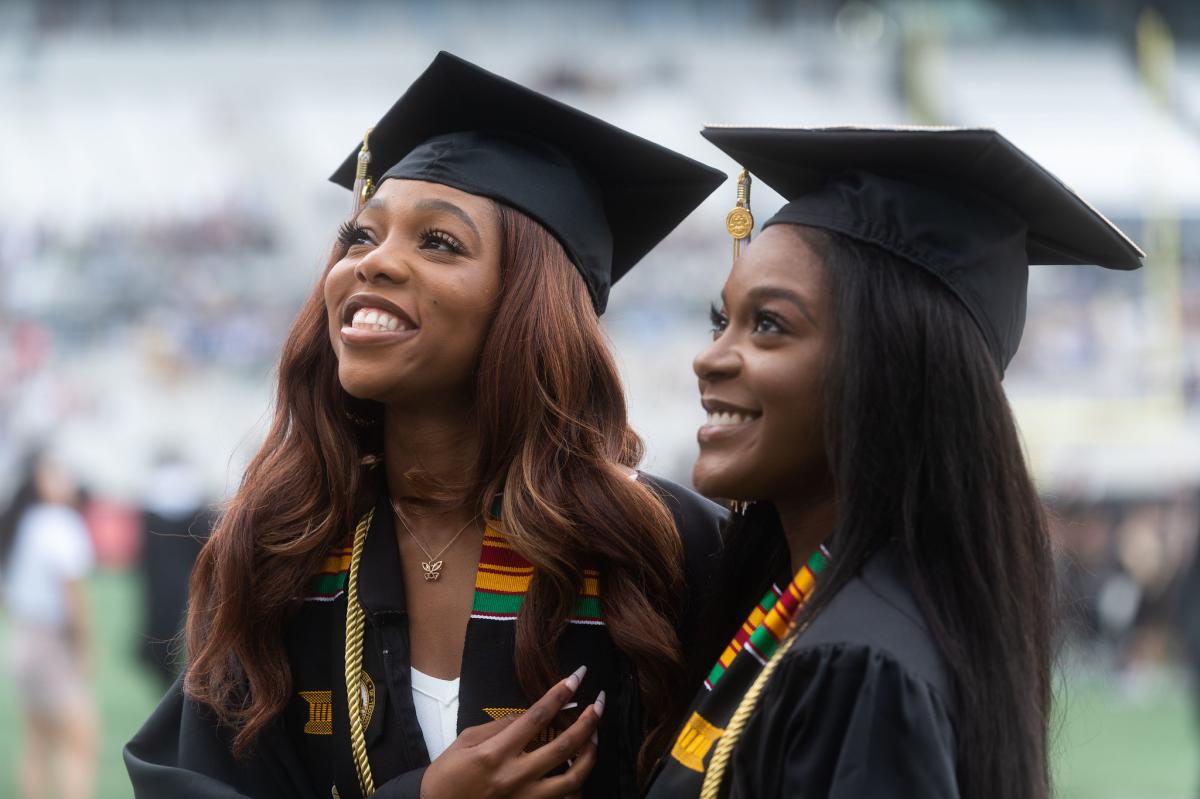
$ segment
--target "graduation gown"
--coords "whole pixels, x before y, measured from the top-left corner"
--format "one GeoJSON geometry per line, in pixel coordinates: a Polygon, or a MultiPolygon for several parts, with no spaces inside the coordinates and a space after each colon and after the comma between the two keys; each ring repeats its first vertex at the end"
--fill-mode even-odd
{"type": "MultiPolygon", "coordinates": [[[[791,644],[766,686],[733,750],[720,795],[741,798],[803,797],[807,799],[899,798],[946,799],[960,796],[956,784],[954,717],[948,672],[916,602],[892,545],[876,554],[791,644]]],[[[744,647],[712,690],[701,689],[671,752],[665,756],[646,795],[651,799],[685,799],[698,796],[714,748],[737,704],[763,665],[744,647]]]]}
{"type": "MultiPolygon", "coordinates": [[[[207,710],[182,695],[178,682],[124,750],[135,796],[215,799],[287,797],[352,799],[361,796],[351,755],[344,669],[346,578],[352,541],[346,540],[329,551],[321,572],[308,584],[304,604],[285,627],[285,641],[292,672],[292,697],[284,711],[262,734],[247,757],[235,761],[230,750],[231,733],[217,726],[207,710]]],[[[408,628],[399,556],[386,494],[381,492],[360,563],[358,597],[365,613],[363,679],[354,701],[361,702],[368,755],[379,799],[416,798],[429,759],[413,704],[410,681],[408,628]]],[[[514,662],[515,622],[533,567],[506,544],[499,522],[486,526],[462,661],[458,731],[527,709],[529,701],[518,686],[514,662]]],[[[598,760],[584,788],[584,797],[637,797],[635,764],[642,737],[643,718],[633,666],[612,641],[603,620],[602,576],[585,569],[585,584],[557,650],[560,671],[565,675],[584,663],[589,670],[576,696],[582,708],[604,688],[609,700],[600,728],[598,760]]],[[[687,587],[679,633],[685,648],[695,635],[704,587],[711,584],[724,509],[669,481],[643,474],[638,477],[660,494],[673,515],[684,544],[687,587]]]]}
{"type": "Polygon", "coordinates": [[[179,671],[180,664],[177,658],[176,641],[185,620],[189,574],[203,543],[210,533],[213,520],[211,511],[200,505],[192,510],[173,515],[163,510],[147,508],[142,515],[142,550],[140,568],[143,580],[145,618],[143,624],[140,649],[141,658],[162,681],[160,687],[169,685],[179,671]]]}

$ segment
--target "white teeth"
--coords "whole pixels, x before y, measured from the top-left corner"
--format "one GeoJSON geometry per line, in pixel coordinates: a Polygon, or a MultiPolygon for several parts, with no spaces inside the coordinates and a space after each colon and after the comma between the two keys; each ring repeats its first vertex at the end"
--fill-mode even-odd
{"type": "Polygon", "coordinates": [[[720,412],[709,412],[708,417],[707,426],[734,426],[742,424],[752,420],[753,416],[736,413],[720,412]]]}
{"type": "Polygon", "coordinates": [[[376,332],[395,331],[401,329],[408,329],[408,325],[404,324],[400,318],[384,311],[373,308],[359,308],[352,317],[351,324],[354,328],[376,332]]]}

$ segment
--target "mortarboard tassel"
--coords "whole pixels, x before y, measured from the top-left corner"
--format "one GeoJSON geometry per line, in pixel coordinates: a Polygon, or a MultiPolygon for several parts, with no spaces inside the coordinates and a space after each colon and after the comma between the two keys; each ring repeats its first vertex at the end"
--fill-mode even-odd
{"type": "Polygon", "coordinates": [[[354,201],[353,216],[357,216],[365,204],[371,197],[375,190],[375,185],[368,173],[371,157],[368,140],[374,128],[372,127],[364,133],[363,142],[358,155],[356,175],[352,191],[354,201]]]}
{"type": "Polygon", "coordinates": [[[735,207],[726,215],[726,223],[727,229],[733,239],[733,257],[735,261],[740,253],[743,241],[749,243],[754,222],[753,216],[750,209],[750,190],[751,178],[749,172],[744,168],[738,176],[737,197],[735,207]]]}

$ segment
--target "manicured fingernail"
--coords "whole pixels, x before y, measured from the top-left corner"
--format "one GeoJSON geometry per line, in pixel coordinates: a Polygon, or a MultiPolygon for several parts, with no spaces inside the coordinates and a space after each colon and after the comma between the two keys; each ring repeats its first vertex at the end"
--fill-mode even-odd
{"type": "Polygon", "coordinates": [[[561,710],[568,710],[573,709],[578,707],[578,702],[572,701],[562,706],[561,710]]]}
{"type": "Polygon", "coordinates": [[[594,731],[591,735],[591,741],[593,745],[598,746],[598,731],[594,731]]]}
{"type": "Polygon", "coordinates": [[[586,665],[580,667],[568,677],[565,679],[565,684],[568,689],[573,692],[577,690],[581,682],[587,671],[586,665]]]}
{"type": "Polygon", "coordinates": [[[598,694],[594,702],[593,707],[597,717],[602,717],[606,700],[606,694],[604,690],[601,690],[598,694]]]}

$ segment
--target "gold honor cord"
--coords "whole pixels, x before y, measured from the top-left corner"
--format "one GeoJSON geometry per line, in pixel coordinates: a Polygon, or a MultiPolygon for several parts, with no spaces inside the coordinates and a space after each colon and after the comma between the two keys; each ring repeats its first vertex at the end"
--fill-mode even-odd
{"type": "Polygon", "coordinates": [[[350,727],[351,749],[362,795],[367,797],[374,793],[374,785],[366,748],[362,704],[360,700],[364,626],[364,613],[358,599],[358,581],[359,567],[366,537],[373,519],[373,508],[359,521],[355,531],[348,580],[347,595],[345,661],[345,673],[347,704],[350,727]]]}
{"type": "Polygon", "coordinates": [[[802,631],[800,627],[794,627],[782,641],[738,705],[729,723],[718,741],[705,773],[699,799],[718,799],[723,780],[734,748],[766,685],[791,645],[802,631]]]}
{"type": "Polygon", "coordinates": [[[743,241],[749,242],[753,228],[754,220],[750,208],[750,193],[751,177],[747,170],[743,169],[739,175],[737,183],[737,196],[735,207],[726,215],[726,227],[733,239],[733,260],[738,259],[743,241]]]}

